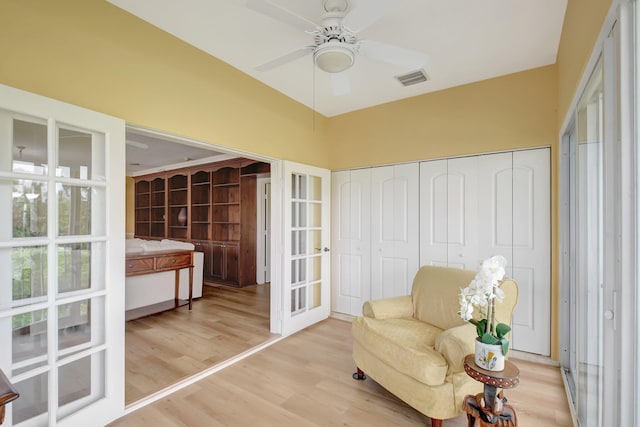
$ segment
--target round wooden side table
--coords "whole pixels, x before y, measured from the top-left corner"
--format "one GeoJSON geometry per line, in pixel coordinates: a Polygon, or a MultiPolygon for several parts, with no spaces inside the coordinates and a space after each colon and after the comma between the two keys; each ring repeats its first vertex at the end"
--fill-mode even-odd
{"type": "Polygon", "coordinates": [[[503,392],[497,393],[497,388],[506,389],[516,387],[519,383],[519,370],[516,365],[505,359],[505,369],[501,371],[489,371],[476,366],[473,353],[465,356],[464,365],[465,372],[474,379],[484,384],[484,392],[476,395],[468,395],[464,398],[462,408],[467,414],[469,427],[475,426],[476,418],[479,422],[480,427],[498,426],[503,427],[517,427],[517,419],[515,411],[511,405],[507,404],[503,392]]]}

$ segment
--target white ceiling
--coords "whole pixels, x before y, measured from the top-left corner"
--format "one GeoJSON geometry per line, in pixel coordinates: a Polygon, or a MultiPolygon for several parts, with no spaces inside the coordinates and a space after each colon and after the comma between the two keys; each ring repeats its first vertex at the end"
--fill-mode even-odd
{"type": "MultiPolygon", "coordinates": [[[[432,80],[409,87],[402,87],[394,77],[413,70],[357,55],[355,65],[347,71],[351,92],[335,97],[330,89],[330,75],[315,68],[310,54],[267,72],[256,71],[255,67],[296,49],[313,44],[313,37],[300,30],[247,8],[244,0],[160,0],[150,1],[128,0],[108,0],[113,4],[170,33],[326,116],[332,116],[396,100],[555,63],[567,0],[388,0],[391,9],[381,18],[358,34],[358,38],[378,41],[422,52],[430,56],[423,68],[432,80]]],[[[324,12],[322,0],[270,0],[275,4],[318,24],[324,12]]],[[[367,6],[368,0],[349,0],[351,10],[367,6]]]]}
{"type": "Polygon", "coordinates": [[[199,164],[225,160],[236,156],[223,153],[206,147],[206,144],[195,145],[195,143],[189,143],[169,135],[163,135],[150,131],[128,129],[126,133],[126,176],[135,176],[199,164]]]}

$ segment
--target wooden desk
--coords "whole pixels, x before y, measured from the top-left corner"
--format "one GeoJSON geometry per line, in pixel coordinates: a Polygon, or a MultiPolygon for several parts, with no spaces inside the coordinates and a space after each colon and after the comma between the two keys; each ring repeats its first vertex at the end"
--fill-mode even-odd
{"type": "Polygon", "coordinates": [[[4,423],[5,411],[5,405],[13,401],[19,397],[19,393],[17,391],[2,371],[0,369],[0,424],[4,423]]]}
{"type": "Polygon", "coordinates": [[[175,295],[174,299],[125,311],[125,320],[127,321],[188,305],[189,311],[192,310],[193,279],[194,255],[192,250],[170,250],[160,252],[133,254],[127,255],[126,260],[126,277],[146,274],[150,274],[168,271],[175,271],[175,295]],[[189,292],[188,300],[179,300],[180,269],[189,268],[189,292]]]}
{"type": "Polygon", "coordinates": [[[502,391],[497,395],[497,388],[503,389],[516,387],[519,383],[519,370],[516,365],[505,359],[505,369],[501,371],[489,371],[476,366],[474,359],[474,354],[470,354],[465,357],[464,366],[465,372],[474,379],[484,384],[484,392],[474,396],[468,395],[464,398],[462,408],[467,413],[468,421],[468,427],[474,427],[477,418],[480,427],[491,426],[501,426],[517,427],[517,417],[514,408],[507,404],[502,391]]]}

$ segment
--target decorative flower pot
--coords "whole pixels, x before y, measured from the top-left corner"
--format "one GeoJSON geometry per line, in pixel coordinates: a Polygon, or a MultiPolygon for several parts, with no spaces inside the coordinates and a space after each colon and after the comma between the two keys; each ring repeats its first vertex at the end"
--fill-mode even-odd
{"type": "Polygon", "coordinates": [[[477,366],[483,369],[491,371],[500,371],[504,370],[504,363],[505,357],[503,354],[501,345],[483,343],[478,337],[475,342],[475,362],[477,366]]]}

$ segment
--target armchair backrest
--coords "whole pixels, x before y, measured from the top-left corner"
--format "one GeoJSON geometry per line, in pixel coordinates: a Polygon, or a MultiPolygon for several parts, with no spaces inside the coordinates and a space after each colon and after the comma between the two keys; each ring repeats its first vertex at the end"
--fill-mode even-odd
{"type": "MultiPolygon", "coordinates": [[[[431,266],[422,266],[414,278],[411,292],[414,308],[414,318],[433,325],[443,330],[467,323],[458,316],[459,304],[459,294],[461,289],[466,287],[476,275],[475,271],[445,267],[431,266]]],[[[512,314],[516,304],[518,291],[516,282],[506,277],[501,286],[505,294],[504,302],[496,304],[496,317],[498,321],[508,325],[512,325],[512,314]]]]}

